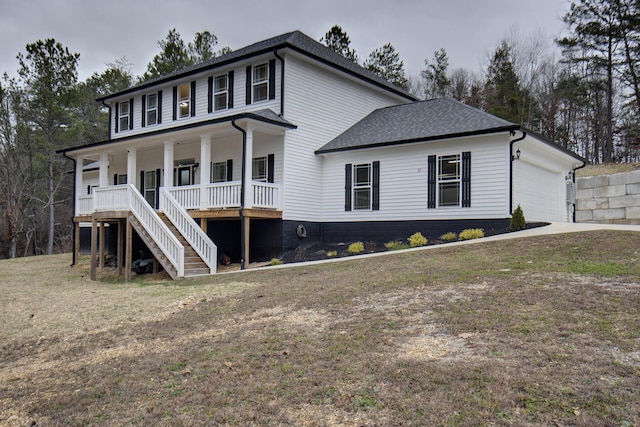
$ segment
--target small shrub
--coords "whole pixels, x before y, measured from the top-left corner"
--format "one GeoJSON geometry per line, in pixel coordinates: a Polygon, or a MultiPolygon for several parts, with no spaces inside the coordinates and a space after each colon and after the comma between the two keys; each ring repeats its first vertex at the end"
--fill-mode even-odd
{"type": "Polygon", "coordinates": [[[328,251],[326,254],[327,257],[333,257],[337,256],[337,251],[335,250],[331,251],[328,251]]]}
{"type": "Polygon", "coordinates": [[[363,243],[358,241],[353,243],[349,245],[348,250],[349,254],[355,254],[362,253],[364,250],[364,245],[363,243]]]}
{"type": "Polygon", "coordinates": [[[477,228],[479,229],[466,229],[460,232],[458,238],[460,241],[467,240],[475,239],[484,237],[484,231],[485,230],[477,228]]]}
{"type": "Polygon", "coordinates": [[[273,258],[270,262],[270,265],[274,266],[277,265],[282,265],[283,263],[283,261],[277,258],[273,258]]]}
{"type": "Polygon", "coordinates": [[[391,241],[384,244],[386,249],[391,251],[396,250],[406,249],[409,248],[409,245],[404,243],[400,241],[391,241]]]}
{"type": "Polygon", "coordinates": [[[525,218],[520,204],[519,204],[512,214],[509,227],[510,231],[519,231],[524,229],[526,224],[525,218]]]}
{"type": "Polygon", "coordinates": [[[410,247],[414,247],[425,246],[426,245],[428,241],[420,232],[416,232],[407,239],[409,241],[409,245],[410,247]]]}
{"type": "Polygon", "coordinates": [[[445,242],[450,242],[454,241],[458,239],[458,235],[454,232],[448,232],[440,236],[440,239],[444,241],[445,242]]]}

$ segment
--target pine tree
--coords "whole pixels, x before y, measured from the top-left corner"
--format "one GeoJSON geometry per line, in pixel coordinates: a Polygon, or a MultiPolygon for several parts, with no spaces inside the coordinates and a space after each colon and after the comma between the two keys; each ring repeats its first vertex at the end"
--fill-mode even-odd
{"type": "Polygon", "coordinates": [[[366,68],[390,82],[404,89],[408,89],[408,82],[404,68],[404,64],[399,55],[390,42],[379,48],[378,48],[371,52],[368,58],[363,65],[366,68]]]}
{"type": "Polygon", "coordinates": [[[342,30],[341,26],[335,24],[320,40],[320,42],[345,58],[357,63],[358,59],[355,50],[350,48],[350,39],[346,32],[342,30]]]}
{"type": "Polygon", "coordinates": [[[444,47],[439,50],[434,52],[434,59],[432,63],[425,59],[426,68],[420,73],[425,81],[425,92],[424,94],[426,99],[444,97],[450,95],[452,81],[448,76],[448,58],[444,47]]]}

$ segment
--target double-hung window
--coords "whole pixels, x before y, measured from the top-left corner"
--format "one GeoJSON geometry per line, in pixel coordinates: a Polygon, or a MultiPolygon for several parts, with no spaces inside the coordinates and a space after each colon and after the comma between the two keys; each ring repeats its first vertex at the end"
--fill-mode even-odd
{"type": "Polygon", "coordinates": [[[214,111],[222,110],[226,109],[228,105],[229,88],[228,85],[228,74],[225,74],[214,77],[214,111]]]}
{"type": "Polygon", "coordinates": [[[252,159],[252,180],[262,182],[268,182],[268,158],[265,156],[262,157],[257,157],[252,159]]]}
{"type": "Polygon", "coordinates": [[[460,154],[434,155],[428,156],[427,208],[454,207],[471,207],[471,152],[467,151],[460,154]]]}
{"type": "Polygon", "coordinates": [[[380,209],[380,161],[374,161],[369,163],[349,164],[345,164],[345,211],[360,210],[369,210],[376,211],[380,209]]]}
{"type": "Polygon", "coordinates": [[[453,206],[457,207],[460,206],[461,194],[461,159],[458,153],[453,155],[438,156],[438,204],[440,207],[453,206]]]}
{"type": "Polygon", "coordinates": [[[154,125],[158,123],[158,97],[156,93],[146,95],[145,102],[146,102],[145,109],[145,121],[146,125],[154,125]]]}
{"type": "Polygon", "coordinates": [[[226,182],[228,177],[227,172],[227,164],[226,160],[221,162],[216,162],[212,164],[211,171],[211,182],[213,183],[226,182]]]}
{"type": "Polygon", "coordinates": [[[125,131],[131,129],[131,105],[130,101],[123,101],[118,104],[119,113],[118,114],[118,125],[119,131],[125,131]]]}
{"type": "Polygon", "coordinates": [[[359,164],[353,165],[353,202],[354,210],[367,210],[371,209],[372,176],[371,163],[367,163],[365,164],[359,164]]]}
{"type": "Polygon", "coordinates": [[[267,100],[268,96],[269,68],[267,62],[253,67],[252,80],[252,98],[253,102],[257,102],[267,100]]]}
{"type": "Polygon", "coordinates": [[[191,85],[189,83],[178,86],[178,118],[187,118],[191,116],[191,85]]]}

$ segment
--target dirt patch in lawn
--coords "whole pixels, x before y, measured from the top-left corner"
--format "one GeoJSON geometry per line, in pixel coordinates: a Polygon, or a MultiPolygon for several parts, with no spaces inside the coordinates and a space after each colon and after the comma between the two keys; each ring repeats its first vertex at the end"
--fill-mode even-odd
{"type": "Polygon", "coordinates": [[[640,425],[637,391],[640,387],[640,235],[632,233],[598,232],[529,238],[395,254],[382,258],[360,258],[344,262],[279,269],[264,269],[176,282],[157,277],[145,282],[144,277],[127,284],[110,279],[100,283],[87,280],[82,267],[68,268],[68,257],[58,256],[0,262],[0,307],[4,321],[0,327],[0,425],[158,425],[177,426],[207,425],[412,426],[435,425],[640,425]]]}

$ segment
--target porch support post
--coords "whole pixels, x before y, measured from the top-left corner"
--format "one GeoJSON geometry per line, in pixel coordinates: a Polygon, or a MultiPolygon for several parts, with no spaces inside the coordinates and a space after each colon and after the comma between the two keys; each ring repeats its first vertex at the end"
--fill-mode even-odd
{"type": "Polygon", "coordinates": [[[210,181],[211,148],[212,142],[212,138],[210,134],[201,136],[200,153],[200,209],[204,210],[208,208],[209,204],[207,188],[207,185],[210,181]]]}
{"type": "Polygon", "coordinates": [[[129,215],[125,221],[126,226],[125,239],[125,256],[124,254],[125,262],[125,281],[129,282],[131,278],[132,254],[132,239],[133,233],[131,221],[129,215]]]}
{"type": "Polygon", "coordinates": [[[118,219],[117,225],[118,229],[117,244],[117,253],[116,257],[117,267],[117,275],[122,277],[123,269],[123,260],[124,252],[123,250],[125,234],[124,226],[127,220],[118,219]]]}
{"type": "Polygon", "coordinates": [[[250,263],[250,256],[249,258],[250,250],[250,225],[251,221],[249,216],[246,216],[243,218],[245,230],[244,240],[245,238],[244,245],[244,262],[247,267],[250,263]]]}
{"type": "Polygon", "coordinates": [[[246,150],[245,169],[244,167],[245,175],[245,186],[246,186],[244,194],[244,209],[251,209],[253,206],[253,194],[254,192],[252,180],[252,170],[253,148],[253,131],[252,127],[248,124],[246,131],[246,150]]]}
{"type": "Polygon", "coordinates": [[[94,216],[92,219],[91,238],[91,246],[90,269],[90,274],[91,280],[96,281],[96,263],[97,259],[96,255],[97,247],[97,220],[94,216]]]}
{"type": "Polygon", "coordinates": [[[127,183],[132,184],[137,187],[137,164],[136,166],[137,158],[137,152],[135,148],[129,148],[127,156],[127,183]]]}
{"type": "Polygon", "coordinates": [[[74,220],[74,231],[75,235],[74,244],[74,260],[76,260],[75,264],[77,266],[80,253],[80,224],[79,222],[74,220]]]}
{"type": "Polygon", "coordinates": [[[75,166],[76,170],[75,171],[75,195],[76,199],[74,202],[74,206],[76,210],[73,215],[78,215],[78,199],[83,193],[83,168],[84,158],[80,157],[80,158],[76,159],[75,166]]]}
{"type": "Polygon", "coordinates": [[[99,266],[101,270],[102,271],[104,267],[105,247],[105,225],[104,221],[100,221],[99,232],[99,266]]]}
{"type": "Polygon", "coordinates": [[[100,156],[99,165],[99,187],[104,187],[108,186],[108,164],[109,166],[108,158],[108,154],[103,152],[100,156]]]}
{"type": "Polygon", "coordinates": [[[174,186],[173,178],[174,150],[174,141],[164,141],[164,184],[165,190],[174,186]]]}

